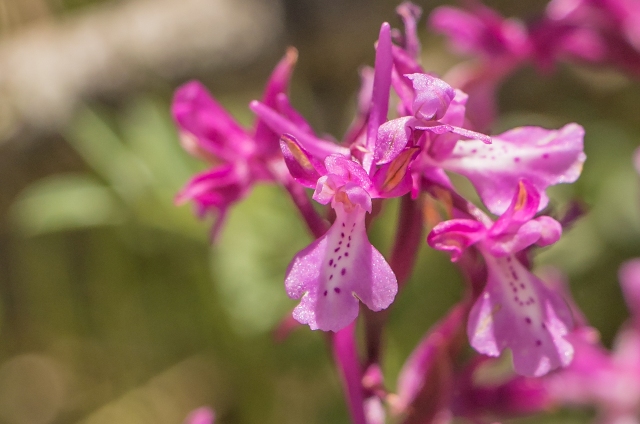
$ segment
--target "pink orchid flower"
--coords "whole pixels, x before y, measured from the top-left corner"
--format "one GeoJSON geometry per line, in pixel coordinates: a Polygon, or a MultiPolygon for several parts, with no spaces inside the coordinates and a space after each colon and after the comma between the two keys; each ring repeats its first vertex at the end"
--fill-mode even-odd
{"type": "Polygon", "coordinates": [[[471,345],[479,352],[491,356],[499,356],[503,349],[511,348],[515,370],[520,374],[530,376],[541,376],[558,367],[569,365],[573,355],[573,346],[565,339],[573,324],[569,308],[561,296],[546,285],[528,270],[516,257],[516,253],[534,244],[545,246],[556,242],[561,234],[561,226],[557,221],[545,216],[534,218],[539,206],[541,198],[534,185],[526,180],[520,180],[516,193],[504,214],[495,223],[489,222],[483,223],[469,219],[455,219],[437,224],[427,238],[431,247],[451,253],[453,261],[457,260],[465,249],[475,244],[485,260],[488,272],[486,286],[471,309],[467,329],[471,345]]]}

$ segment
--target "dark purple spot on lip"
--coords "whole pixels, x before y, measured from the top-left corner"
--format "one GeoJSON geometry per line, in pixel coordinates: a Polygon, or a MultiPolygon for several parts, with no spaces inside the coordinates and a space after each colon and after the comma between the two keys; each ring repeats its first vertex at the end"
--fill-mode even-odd
{"type": "Polygon", "coordinates": [[[334,253],[337,253],[340,249],[340,247],[339,247],[335,249],[334,248],[334,253]]]}
{"type": "Polygon", "coordinates": [[[351,241],[351,236],[348,236],[348,240],[351,241]]]}
{"type": "Polygon", "coordinates": [[[345,252],[344,256],[347,257],[349,256],[349,253],[347,252],[345,252]]]}
{"type": "Polygon", "coordinates": [[[511,262],[511,257],[508,257],[506,258],[507,262],[511,262]]]}
{"type": "Polygon", "coordinates": [[[342,245],[342,239],[341,242],[340,240],[338,244],[341,245],[342,245]]]}
{"type": "Polygon", "coordinates": [[[338,294],[342,291],[340,289],[339,287],[335,287],[334,290],[335,293],[338,294]]]}
{"type": "Polygon", "coordinates": [[[543,323],[542,322],[541,327],[546,330],[546,328],[547,328],[545,323],[543,323]]]}
{"type": "Polygon", "coordinates": [[[531,322],[532,322],[530,317],[526,317],[525,320],[525,321],[527,324],[531,324],[531,322]]]}
{"type": "Polygon", "coordinates": [[[521,283],[520,286],[522,289],[525,289],[525,287],[524,283],[521,283]]]}
{"type": "Polygon", "coordinates": [[[344,238],[344,233],[341,233],[341,238],[344,238]]]}
{"type": "Polygon", "coordinates": [[[536,340],[536,346],[538,346],[538,347],[542,345],[542,341],[540,340],[536,340]]]}
{"type": "Polygon", "coordinates": [[[331,274],[329,278],[330,281],[333,277],[333,274],[331,274]]]}
{"type": "Polygon", "coordinates": [[[346,268],[343,268],[341,271],[341,275],[343,275],[343,277],[346,273],[346,268]]]}
{"type": "Polygon", "coordinates": [[[339,261],[342,257],[343,256],[339,256],[337,260],[339,261]]]}
{"type": "Polygon", "coordinates": [[[327,296],[328,292],[326,289],[323,294],[325,295],[323,296],[327,296]]]}
{"type": "Polygon", "coordinates": [[[518,280],[518,275],[514,272],[516,271],[512,271],[512,277],[516,280],[518,280]]]}
{"type": "Polygon", "coordinates": [[[347,248],[350,248],[350,243],[348,243],[347,246],[347,248]]]}
{"type": "Polygon", "coordinates": [[[334,260],[332,258],[329,262],[329,266],[333,265],[334,260]]]}
{"type": "Polygon", "coordinates": [[[343,227],[345,227],[345,223],[343,221],[342,226],[343,227]]]}

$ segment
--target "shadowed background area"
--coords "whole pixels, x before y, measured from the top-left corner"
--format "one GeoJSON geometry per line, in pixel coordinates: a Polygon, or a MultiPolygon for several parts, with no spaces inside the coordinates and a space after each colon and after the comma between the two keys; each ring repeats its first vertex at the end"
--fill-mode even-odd
{"type": "MultiPolygon", "coordinates": [[[[298,48],[299,58],[291,89],[291,101],[319,131],[339,138],[346,129],[355,108],[359,65],[373,63],[374,45],[381,21],[400,27],[395,1],[335,0],[0,0],[0,424],[125,423],[180,423],[191,409],[207,404],[215,408],[219,423],[344,423],[348,421],[339,383],[321,334],[301,327],[283,341],[276,341],[271,332],[296,304],[283,291],[283,276],[291,257],[311,240],[285,193],[272,186],[258,186],[247,200],[233,210],[215,247],[207,241],[210,222],[198,222],[188,206],[174,207],[173,197],[191,175],[205,166],[182,151],[168,111],[174,88],[186,80],[200,78],[239,121],[249,126],[253,118],[246,105],[259,96],[269,72],[290,44],[298,48]]],[[[546,76],[528,67],[510,78],[500,92],[500,119],[493,132],[524,124],[558,127],[572,120],[585,125],[587,162],[578,184],[551,189],[552,206],[560,210],[573,198],[582,198],[588,211],[557,245],[539,253],[537,264],[557,267],[567,274],[577,302],[608,344],[627,315],[615,276],[621,261],[640,254],[640,204],[631,155],[640,138],[640,124],[635,113],[640,84],[613,70],[562,65],[546,76]]],[[[392,308],[384,366],[390,389],[404,360],[429,326],[460,298],[462,280],[445,255],[428,249],[424,244],[415,274],[392,308]]],[[[462,59],[447,50],[443,39],[428,32],[421,21],[424,68],[441,74],[462,59]]],[[[389,249],[396,206],[392,201],[372,227],[372,242],[385,254],[389,249]]],[[[518,2],[502,1],[486,2],[508,16],[526,17],[542,11],[545,1],[518,2]]],[[[580,413],[559,411],[545,422],[585,422],[588,417],[580,413]]],[[[426,15],[442,2],[419,2],[426,15]]]]}

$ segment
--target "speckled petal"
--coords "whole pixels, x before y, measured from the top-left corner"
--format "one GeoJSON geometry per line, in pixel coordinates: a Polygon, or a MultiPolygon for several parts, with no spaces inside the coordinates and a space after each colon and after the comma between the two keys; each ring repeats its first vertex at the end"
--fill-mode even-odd
{"type": "Polygon", "coordinates": [[[285,283],[288,295],[293,298],[301,298],[300,304],[295,308],[293,317],[300,322],[309,325],[311,329],[320,329],[326,331],[338,331],[348,325],[358,316],[358,299],[375,311],[387,308],[393,300],[397,291],[397,281],[390,267],[382,256],[368,241],[364,222],[365,211],[357,205],[348,213],[342,203],[334,202],[337,218],[327,233],[295,256],[287,272],[285,283]]]}
{"type": "Polygon", "coordinates": [[[584,131],[582,127],[576,124],[569,124],[558,130],[548,130],[537,127],[523,127],[512,130],[492,138],[493,144],[488,146],[479,140],[470,140],[457,143],[451,155],[439,163],[443,168],[466,176],[474,186],[488,209],[493,213],[499,215],[505,212],[511,202],[513,191],[520,179],[525,178],[533,185],[540,194],[539,211],[548,205],[548,198],[545,191],[551,185],[574,182],[579,176],[586,157],[583,151],[583,141],[584,131]]]}
{"type": "Polygon", "coordinates": [[[485,288],[471,310],[467,330],[471,344],[478,352],[491,356],[498,356],[503,349],[508,348],[512,351],[515,370],[520,374],[528,376],[541,376],[556,368],[569,365],[573,356],[573,347],[565,338],[572,326],[570,311],[561,296],[545,286],[539,279],[532,274],[513,256],[498,259],[488,254],[484,254],[488,269],[488,280],[485,288]]]}

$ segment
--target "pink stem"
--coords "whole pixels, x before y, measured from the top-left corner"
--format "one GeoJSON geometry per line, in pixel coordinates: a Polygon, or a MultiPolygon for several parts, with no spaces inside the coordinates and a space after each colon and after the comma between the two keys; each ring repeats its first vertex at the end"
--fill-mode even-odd
{"type": "Polygon", "coordinates": [[[297,207],[309,230],[315,238],[319,238],[325,234],[329,227],[328,222],[322,218],[314,208],[305,191],[304,187],[296,183],[285,168],[284,172],[279,164],[270,164],[269,170],[273,176],[288,192],[295,206],[297,207]]]}
{"type": "Polygon", "coordinates": [[[363,375],[362,370],[362,366],[358,357],[355,339],[355,322],[332,335],[332,342],[333,354],[337,365],[345,392],[347,403],[353,424],[367,424],[364,408],[364,403],[365,397],[362,382],[363,375]]]}
{"type": "MultiPolygon", "coordinates": [[[[421,240],[423,239],[423,228],[421,210],[417,202],[407,194],[401,198],[400,211],[396,236],[389,263],[396,276],[400,288],[404,285],[411,275],[414,267],[421,240]]],[[[389,309],[376,313],[365,309],[365,323],[367,359],[367,365],[379,362],[381,354],[382,332],[388,316],[389,309]]]]}

